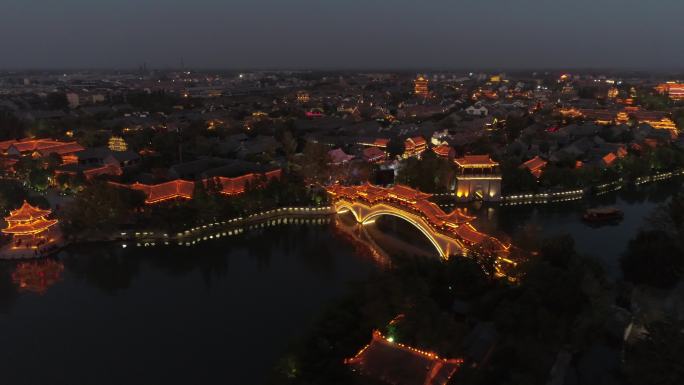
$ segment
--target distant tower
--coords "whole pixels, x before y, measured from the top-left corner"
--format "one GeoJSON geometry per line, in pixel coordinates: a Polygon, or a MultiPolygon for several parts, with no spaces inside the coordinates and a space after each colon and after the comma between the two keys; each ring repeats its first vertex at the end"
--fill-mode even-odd
{"type": "Polygon", "coordinates": [[[297,92],[297,101],[300,103],[308,103],[310,99],[310,96],[308,92],[303,90],[297,92]]]}
{"type": "Polygon", "coordinates": [[[616,98],[619,94],[619,92],[618,88],[614,87],[612,87],[608,90],[607,95],[607,97],[611,99],[612,99],[616,98]]]}
{"type": "Polygon", "coordinates": [[[418,96],[425,98],[429,97],[428,79],[426,78],[422,75],[418,75],[418,76],[414,81],[414,93],[418,96]]]}
{"type": "Polygon", "coordinates": [[[110,150],[118,152],[122,152],[127,150],[127,144],[123,138],[118,136],[111,136],[108,142],[108,146],[110,150]]]}

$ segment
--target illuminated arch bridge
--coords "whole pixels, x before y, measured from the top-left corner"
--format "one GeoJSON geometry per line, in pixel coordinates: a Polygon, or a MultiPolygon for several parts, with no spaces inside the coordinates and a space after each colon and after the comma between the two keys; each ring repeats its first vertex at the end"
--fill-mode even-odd
{"type": "Polygon", "coordinates": [[[503,272],[518,265],[510,256],[511,246],[493,237],[478,231],[469,223],[476,218],[465,214],[458,208],[447,214],[436,204],[428,200],[432,195],[401,185],[395,185],[389,189],[368,184],[357,186],[343,186],[336,184],[327,189],[332,199],[335,210],[339,213],[351,212],[359,223],[367,224],[382,216],[395,216],[407,221],[424,234],[435,248],[441,257],[446,259],[451,255],[495,255],[497,271],[503,275],[511,275],[503,272]]]}

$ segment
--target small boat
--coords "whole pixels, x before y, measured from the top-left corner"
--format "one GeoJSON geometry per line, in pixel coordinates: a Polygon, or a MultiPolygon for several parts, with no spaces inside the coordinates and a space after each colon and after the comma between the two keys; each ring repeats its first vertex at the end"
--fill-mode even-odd
{"type": "Polygon", "coordinates": [[[607,207],[603,208],[599,208],[587,209],[583,215],[583,219],[588,222],[605,222],[618,221],[623,219],[624,215],[620,209],[612,207],[607,207]]]}

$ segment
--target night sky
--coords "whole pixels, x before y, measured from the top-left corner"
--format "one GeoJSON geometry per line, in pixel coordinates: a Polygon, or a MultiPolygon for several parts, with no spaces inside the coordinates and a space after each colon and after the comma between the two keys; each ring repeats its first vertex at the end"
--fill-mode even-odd
{"type": "Polygon", "coordinates": [[[178,67],[183,57],[186,66],[195,68],[420,69],[517,68],[569,68],[584,67],[655,69],[681,69],[684,65],[684,1],[680,0],[386,0],[61,0],[0,0],[0,68],[131,68],[146,62],[149,67],[178,67]]]}

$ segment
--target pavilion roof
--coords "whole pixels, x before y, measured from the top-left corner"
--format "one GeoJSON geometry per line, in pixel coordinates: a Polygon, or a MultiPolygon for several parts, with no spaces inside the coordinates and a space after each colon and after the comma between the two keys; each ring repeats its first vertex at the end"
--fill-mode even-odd
{"type": "Polygon", "coordinates": [[[4,233],[9,234],[21,235],[32,234],[40,233],[44,231],[58,223],[58,221],[53,219],[46,219],[42,217],[30,221],[32,222],[22,223],[9,222],[9,226],[1,231],[4,233]]]}
{"type": "Polygon", "coordinates": [[[25,199],[21,207],[15,210],[10,211],[10,215],[4,219],[9,222],[18,221],[24,222],[25,221],[29,221],[47,216],[52,212],[48,209],[46,210],[30,205],[25,199]]]}

